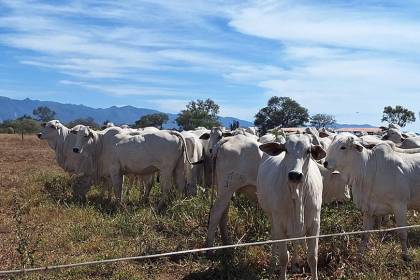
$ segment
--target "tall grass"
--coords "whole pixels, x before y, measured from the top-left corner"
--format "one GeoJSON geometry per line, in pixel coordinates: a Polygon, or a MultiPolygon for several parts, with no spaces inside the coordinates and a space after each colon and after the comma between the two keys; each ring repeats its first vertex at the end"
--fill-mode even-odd
{"type": "MultiPolygon", "coordinates": [[[[39,172],[28,177],[28,186],[16,190],[19,202],[10,199],[9,203],[14,204],[16,234],[17,241],[9,250],[18,250],[22,261],[15,263],[14,268],[27,267],[33,265],[58,264],[127,256],[142,255],[196,248],[204,246],[207,229],[208,215],[210,208],[210,196],[208,191],[200,190],[196,197],[184,198],[174,194],[174,199],[163,214],[159,214],[155,211],[160,195],[159,184],[154,185],[149,203],[139,203],[140,189],[134,185],[127,185],[127,202],[125,207],[119,207],[115,200],[109,201],[103,197],[100,185],[93,187],[87,195],[87,201],[84,205],[72,199],[71,192],[73,179],[59,172],[39,172]],[[29,227],[43,223],[42,227],[29,227]],[[25,205],[22,209],[22,201],[25,205]]],[[[25,275],[26,279],[266,279],[272,277],[270,266],[271,254],[269,245],[217,252],[209,257],[203,254],[192,254],[159,259],[85,267],[42,274],[38,273],[25,275]]],[[[320,240],[319,263],[319,273],[323,279],[420,279],[418,263],[420,252],[418,248],[420,237],[419,231],[412,231],[409,236],[412,247],[409,252],[415,257],[411,264],[404,263],[399,256],[400,249],[398,240],[393,233],[379,234],[372,236],[368,252],[361,256],[358,251],[361,237],[331,238],[320,240]]],[[[233,242],[246,242],[270,239],[270,225],[262,210],[244,197],[239,195],[234,197],[230,209],[229,228],[233,242]]],[[[360,212],[350,203],[324,206],[322,210],[321,231],[327,233],[358,230],[362,228],[360,212]]],[[[309,272],[303,252],[299,252],[300,259],[299,266],[300,273],[290,275],[290,279],[305,279],[309,272]]],[[[410,215],[410,223],[420,223],[420,219],[410,215]]],[[[392,226],[392,218],[387,226],[392,226]]]]}

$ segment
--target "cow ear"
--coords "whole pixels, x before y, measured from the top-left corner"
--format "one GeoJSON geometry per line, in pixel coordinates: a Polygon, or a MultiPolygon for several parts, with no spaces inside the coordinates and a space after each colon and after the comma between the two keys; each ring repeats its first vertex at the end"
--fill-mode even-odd
{"type": "Polygon", "coordinates": [[[408,138],[408,135],[404,133],[400,134],[402,135],[402,139],[404,139],[408,138]]]}
{"type": "Polygon", "coordinates": [[[311,154],[313,158],[313,159],[317,161],[322,159],[325,158],[326,154],[325,150],[319,145],[312,145],[311,148],[311,154]]]}
{"type": "Polygon", "coordinates": [[[222,137],[230,137],[234,135],[230,132],[223,132],[222,135],[222,137]]]}
{"type": "Polygon", "coordinates": [[[286,151],[285,145],[275,142],[271,142],[260,145],[259,148],[260,150],[272,156],[276,156],[280,154],[284,151],[286,151]]]}
{"type": "Polygon", "coordinates": [[[209,133],[206,133],[202,134],[199,138],[199,139],[204,140],[208,140],[210,138],[210,134],[209,133]]]}
{"type": "Polygon", "coordinates": [[[355,142],[352,144],[352,147],[356,149],[357,151],[362,152],[364,147],[363,146],[362,144],[355,142]]]}
{"type": "Polygon", "coordinates": [[[328,137],[329,136],[326,132],[320,131],[319,133],[319,137],[322,138],[328,137]]]}
{"type": "Polygon", "coordinates": [[[369,149],[373,149],[376,145],[376,144],[364,142],[361,143],[361,144],[364,148],[369,149]]]}
{"type": "Polygon", "coordinates": [[[91,128],[89,126],[88,132],[89,130],[89,137],[91,137],[92,139],[93,135],[93,132],[91,128]]]}

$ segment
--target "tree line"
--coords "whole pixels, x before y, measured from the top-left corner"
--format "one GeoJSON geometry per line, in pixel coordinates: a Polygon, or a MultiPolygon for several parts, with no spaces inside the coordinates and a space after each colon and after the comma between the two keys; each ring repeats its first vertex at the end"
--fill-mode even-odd
{"type": "MultiPolygon", "coordinates": [[[[327,127],[332,127],[336,123],[335,116],[328,114],[320,113],[310,116],[308,110],[294,100],[289,97],[283,97],[273,96],[268,100],[267,105],[259,110],[255,117],[254,125],[259,128],[262,133],[266,133],[270,129],[278,127],[296,127],[308,125],[318,128],[327,127]]],[[[199,127],[209,128],[221,125],[218,115],[220,110],[220,106],[210,99],[202,100],[198,99],[188,103],[185,109],[180,112],[175,120],[180,129],[185,130],[190,130],[199,127]]],[[[41,106],[33,110],[32,116],[26,115],[19,117],[14,120],[6,120],[0,123],[0,133],[19,133],[23,135],[25,133],[35,133],[41,129],[41,123],[49,121],[56,118],[56,112],[45,106],[41,106]]],[[[396,124],[402,127],[416,120],[415,113],[399,105],[395,107],[388,106],[384,108],[381,121],[396,124]]],[[[162,129],[164,124],[168,122],[169,118],[167,114],[161,113],[155,113],[142,116],[131,126],[134,128],[140,128],[152,126],[162,129]]],[[[66,124],[69,128],[79,124],[86,125],[96,129],[104,128],[109,121],[107,120],[100,125],[91,117],[76,119],[66,124]]],[[[230,128],[232,131],[240,126],[239,121],[232,121],[230,128]]]]}

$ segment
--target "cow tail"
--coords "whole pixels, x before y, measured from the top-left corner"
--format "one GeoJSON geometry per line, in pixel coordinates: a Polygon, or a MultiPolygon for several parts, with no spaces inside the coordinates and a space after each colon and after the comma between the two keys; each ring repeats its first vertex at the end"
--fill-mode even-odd
{"type": "Polygon", "coordinates": [[[183,135],[180,133],[176,131],[170,131],[171,134],[177,136],[181,141],[182,148],[182,152],[184,153],[188,163],[191,165],[195,165],[202,164],[203,162],[203,160],[200,160],[196,162],[191,162],[191,160],[189,157],[187,148],[186,141],[183,135]]]}

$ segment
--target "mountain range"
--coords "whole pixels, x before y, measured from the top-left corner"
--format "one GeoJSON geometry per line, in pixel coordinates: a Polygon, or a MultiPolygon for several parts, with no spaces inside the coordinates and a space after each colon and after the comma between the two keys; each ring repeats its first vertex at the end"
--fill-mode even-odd
{"type": "MultiPolygon", "coordinates": [[[[0,96],[0,121],[16,118],[25,115],[32,115],[33,110],[40,106],[45,106],[56,112],[56,118],[65,123],[80,118],[92,117],[96,122],[101,123],[108,120],[116,124],[132,124],[143,116],[148,114],[159,113],[159,111],[146,108],[139,108],[131,106],[124,106],[120,107],[114,106],[107,108],[94,108],[83,105],[67,104],[51,101],[46,101],[34,100],[27,98],[23,100],[19,100],[6,97],[0,96]]],[[[218,117],[223,126],[228,127],[234,121],[239,121],[240,127],[246,127],[253,126],[252,122],[232,117],[218,117]]],[[[175,120],[177,116],[176,114],[167,113],[169,120],[164,126],[164,128],[176,128],[177,126],[175,120]]],[[[357,127],[374,127],[368,124],[335,124],[334,128],[357,127]]]]}
{"type": "MultiPolygon", "coordinates": [[[[140,119],[142,116],[155,113],[159,113],[159,111],[146,108],[139,108],[131,106],[124,106],[120,107],[114,106],[107,108],[94,108],[83,105],[69,104],[65,104],[57,102],[34,100],[27,98],[23,100],[18,100],[0,96],[0,121],[16,118],[25,115],[32,115],[33,110],[40,106],[45,106],[56,112],[56,118],[65,123],[75,119],[91,117],[98,123],[102,123],[107,120],[108,120],[116,124],[131,124],[140,119]]],[[[223,126],[228,127],[234,121],[239,121],[240,127],[246,127],[253,126],[253,123],[248,121],[232,117],[218,117],[223,126]]],[[[169,120],[164,126],[164,128],[176,128],[177,126],[175,120],[177,116],[176,114],[167,113],[169,120]]]]}

